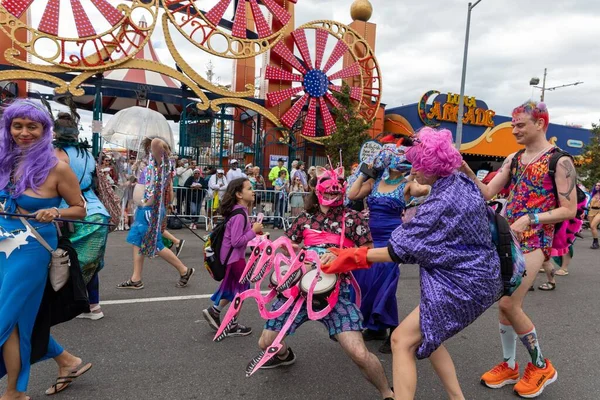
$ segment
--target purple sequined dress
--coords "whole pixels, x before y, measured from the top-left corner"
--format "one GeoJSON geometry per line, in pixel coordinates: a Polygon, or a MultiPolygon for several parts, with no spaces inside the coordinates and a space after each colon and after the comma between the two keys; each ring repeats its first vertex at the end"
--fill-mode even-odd
{"type": "Polygon", "coordinates": [[[433,185],[430,196],[419,208],[414,218],[394,231],[389,243],[390,254],[397,263],[418,264],[420,268],[421,298],[420,307],[420,324],[423,340],[417,351],[417,359],[428,358],[443,342],[465,328],[490,307],[499,297],[502,287],[499,258],[491,237],[485,202],[479,190],[471,180],[462,173],[456,173],[448,177],[438,179],[433,185]]]}
{"type": "MultiPolygon", "coordinates": [[[[398,326],[398,309],[396,293],[400,274],[400,269],[398,264],[394,262],[374,263],[369,269],[357,270],[353,272],[356,279],[360,286],[362,298],[361,311],[363,315],[366,328],[379,331],[398,326]]],[[[406,183],[402,183],[390,193],[380,193],[378,188],[382,180],[380,177],[375,183],[371,194],[367,199],[369,210],[369,225],[373,239],[374,247],[385,247],[395,229],[402,224],[402,213],[405,207],[404,194],[406,183]]]]}

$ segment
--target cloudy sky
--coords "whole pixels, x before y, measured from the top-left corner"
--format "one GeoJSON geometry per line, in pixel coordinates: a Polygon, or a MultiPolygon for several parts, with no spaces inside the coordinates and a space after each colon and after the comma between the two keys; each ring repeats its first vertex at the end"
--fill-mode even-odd
{"type": "MultiPolygon", "coordinates": [[[[543,78],[544,68],[548,69],[547,88],[581,81],[585,84],[545,92],[552,122],[578,124],[588,127],[600,120],[600,112],[593,94],[600,92],[600,84],[594,72],[600,65],[600,47],[597,42],[600,35],[600,0],[565,0],[557,1],[527,0],[484,0],[473,10],[466,85],[466,94],[484,101],[500,115],[508,115],[515,106],[530,98],[539,99],[540,91],[528,85],[532,77],[543,78]]],[[[423,93],[431,89],[459,93],[468,1],[464,0],[429,0],[425,1],[403,0],[370,0],[375,10],[370,21],[377,24],[376,52],[383,76],[383,101],[388,108],[417,102],[423,93]]],[[[296,7],[296,26],[316,19],[331,19],[347,23],[351,21],[349,11],[352,0],[298,0],[296,7]]],[[[230,83],[232,72],[231,60],[223,60],[201,51],[174,35],[181,50],[187,57],[188,62],[203,74],[209,61],[213,63],[221,84],[230,83]]],[[[151,39],[162,62],[170,65],[174,64],[162,39],[160,23],[151,39]]],[[[218,0],[201,0],[196,3],[209,10],[218,0]]],[[[70,29],[69,24],[61,24],[61,30],[70,29]]],[[[89,124],[87,115],[83,122],[85,130],[89,124]]],[[[261,65],[262,59],[259,55],[256,59],[257,66],[261,65]]],[[[33,13],[34,23],[41,16],[33,13]]]]}

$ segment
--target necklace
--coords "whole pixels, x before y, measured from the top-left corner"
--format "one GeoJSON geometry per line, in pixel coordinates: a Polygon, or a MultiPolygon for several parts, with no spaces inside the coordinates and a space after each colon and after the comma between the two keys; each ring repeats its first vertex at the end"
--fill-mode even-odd
{"type": "Polygon", "coordinates": [[[553,145],[552,145],[548,147],[544,149],[543,149],[533,157],[525,167],[517,179],[515,186],[519,183],[524,174],[527,170],[531,164],[538,160],[541,156],[555,146],[553,145]]]}
{"type": "Polygon", "coordinates": [[[389,179],[389,178],[384,180],[387,185],[396,185],[400,183],[405,178],[401,176],[402,177],[400,177],[396,179],[389,179]]]}

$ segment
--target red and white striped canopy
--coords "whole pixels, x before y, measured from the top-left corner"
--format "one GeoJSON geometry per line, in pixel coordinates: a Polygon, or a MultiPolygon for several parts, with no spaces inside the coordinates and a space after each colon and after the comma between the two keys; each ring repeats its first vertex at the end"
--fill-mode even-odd
{"type": "MultiPolygon", "coordinates": [[[[116,69],[104,74],[105,79],[109,79],[154,86],[159,86],[175,88],[180,88],[179,84],[169,77],[152,71],[128,69],[116,69]]],[[[150,40],[133,58],[152,61],[161,63],[150,40]]],[[[139,47],[144,38],[142,35],[135,35],[133,42],[124,54],[131,54],[133,48],[139,47]]],[[[147,23],[143,18],[138,25],[142,28],[147,27],[147,23]]]]}
{"type": "MultiPolygon", "coordinates": [[[[165,87],[177,89],[181,86],[176,81],[167,76],[151,71],[132,69],[117,69],[104,73],[104,78],[117,81],[140,84],[140,90],[152,91],[152,87],[165,87]]],[[[134,106],[139,106],[146,107],[159,112],[169,118],[178,118],[182,109],[180,105],[154,101],[148,101],[148,105],[144,99],[120,97],[103,96],[102,107],[104,112],[116,112],[134,106]]],[[[135,55],[135,59],[141,59],[161,63],[151,41],[148,41],[146,45],[135,55]]],[[[93,95],[83,95],[73,99],[79,107],[91,110],[93,106],[94,99],[93,95]]],[[[142,35],[136,35],[132,44],[125,54],[129,54],[132,46],[139,46],[143,39],[142,35]]],[[[138,25],[143,28],[147,23],[143,18],[138,25]]]]}

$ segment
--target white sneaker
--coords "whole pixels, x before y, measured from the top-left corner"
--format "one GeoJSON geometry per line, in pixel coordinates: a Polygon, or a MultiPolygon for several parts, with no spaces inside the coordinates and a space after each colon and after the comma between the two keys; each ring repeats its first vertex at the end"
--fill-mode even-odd
{"type": "Polygon", "coordinates": [[[103,318],[104,316],[103,312],[101,310],[100,306],[96,306],[90,310],[92,312],[86,313],[82,313],[75,318],[83,319],[98,320],[103,318]]]}

